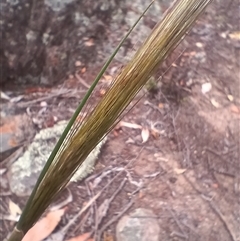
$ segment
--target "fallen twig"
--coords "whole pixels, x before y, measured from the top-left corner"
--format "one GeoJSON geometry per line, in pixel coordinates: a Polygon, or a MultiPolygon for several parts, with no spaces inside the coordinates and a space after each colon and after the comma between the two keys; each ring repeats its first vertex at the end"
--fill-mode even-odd
{"type": "Polygon", "coordinates": [[[194,228],[195,227],[193,227],[186,222],[187,221],[182,221],[181,223],[193,232],[198,236],[200,236],[194,228]]]}
{"type": "Polygon", "coordinates": [[[23,146],[21,146],[9,156],[1,162],[1,166],[6,164],[7,167],[10,167],[18,158],[19,157],[22,155],[25,145],[23,143],[23,146]]]}
{"type": "Polygon", "coordinates": [[[103,233],[109,226],[115,222],[134,204],[134,202],[132,198],[131,201],[126,205],[124,209],[111,219],[101,228],[98,234],[98,236],[96,240],[96,241],[100,241],[103,233]]]}
{"type": "MultiPolygon", "coordinates": [[[[109,174],[117,170],[115,169],[117,168],[108,167],[110,168],[106,168],[108,169],[104,171],[100,174],[99,173],[94,177],[96,177],[92,183],[91,186],[92,189],[95,189],[98,185],[103,179],[105,177],[109,174]]],[[[92,180],[91,178],[90,180],[92,180]]]]}
{"type": "Polygon", "coordinates": [[[148,174],[144,175],[144,178],[154,178],[158,176],[161,172],[159,172],[161,171],[150,174],[146,175],[148,174]]]}
{"type": "Polygon", "coordinates": [[[210,207],[219,218],[224,226],[226,230],[231,238],[231,241],[238,241],[237,237],[232,233],[231,229],[228,224],[227,221],[224,216],[221,212],[213,202],[212,199],[208,199],[204,198],[204,194],[199,190],[195,186],[188,177],[184,174],[183,174],[185,178],[195,191],[200,194],[200,196],[204,201],[208,203],[210,207]]]}
{"type": "Polygon", "coordinates": [[[101,223],[103,219],[107,214],[109,207],[111,203],[115,198],[120,191],[121,191],[125,184],[127,180],[126,177],[121,183],[119,187],[117,189],[112,195],[109,199],[105,199],[104,201],[99,207],[96,213],[96,217],[95,230],[95,235],[94,240],[97,240],[97,233],[98,227],[101,223]]]}
{"type": "Polygon", "coordinates": [[[13,194],[9,191],[5,191],[7,192],[0,192],[0,197],[5,196],[11,196],[13,194]]]}
{"type": "Polygon", "coordinates": [[[128,196],[133,196],[134,195],[142,189],[144,188],[144,183],[143,185],[138,187],[135,191],[134,191],[128,196]]]}
{"type": "Polygon", "coordinates": [[[153,104],[146,100],[144,103],[144,105],[148,105],[149,106],[155,110],[157,110],[162,116],[164,114],[162,110],[163,109],[161,109],[153,104]]]}
{"type": "Polygon", "coordinates": [[[214,203],[211,199],[209,202],[208,200],[209,205],[214,212],[216,215],[217,213],[217,215],[223,224],[225,228],[229,234],[229,237],[230,235],[232,241],[238,241],[237,236],[236,238],[235,234],[233,234],[229,226],[227,221],[224,216],[219,209],[214,203]]]}
{"type": "MultiPolygon", "coordinates": [[[[91,192],[90,181],[92,179],[87,179],[85,182],[86,187],[88,195],[89,195],[89,197],[93,198],[94,195],[92,191],[91,192]]],[[[89,215],[91,215],[91,219],[90,217],[91,222],[92,222],[94,215],[94,208],[96,213],[96,201],[95,199],[94,206],[95,207],[91,206],[89,211],[89,215]]],[[[92,175],[95,176],[97,175],[92,175]]]]}
{"type": "Polygon", "coordinates": [[[11,103],[20,108],[26,108],[39,102],[40,102],[56,97],[73,92],[73,90],[66,90],[62,91],[57,92],[59,93],[54,93],[50,94],[47,96],[40,97],[40,98],[25,102],[13,103],[11,103]]]}
{"type": "Polygon", "coordinates": [[[205,147],[205,150],[217,156],[221,159],[222,159],[222,157],[223,153],[220,153],[216,151],[211,149],[212,148],[205,147]]]}
{"type": "Polygon", "coordinates": [[[89,89],[91,86],[85,82],[85,80],[80,77],[76,72],[75,75],[79,82],[85,87],[89,89]]]}
{"type": "MultiPolygon", "coordinates": [[[[229,177],[235,178],[237,176],[233,174],[225,171],[216,170],[216,168],[212,167],[210,163],[209,156],[210,155],[207,155],[207,159],[208,171],[211,172],[212,175],[215,180],[218,181],[217,179],[215,175],[215,172],[219,174],[228,176],[229,177]]],[[[219,184],[220,186],[220,183],[218,182],[219,184]]]]}
{"type": "MultiPolygon", "coordinates": [[[[90,209],[84,216],[81,220],[79,224],[80,225],[78,225],[73,229],[72,233],[75,233],[77,230],[82,229],[82,228],[86,222],[90,214],[90,209]]],[[[83,230],[80,230],[80,233],[83,233],[83,230]]]]}
{"type": "Polygon", "coordinates": [[[143,183],[143,181],[141,180],[138,182],[133,180],[133,179],[129,171],[125,170],[125,171],[127,175],[127,177],[130,183],[138,187],[142,187],[143,183]]]}
{"type": "Polygon", "coordinates": [[[54,238],[59,241],[63,241],[64,239],[64,237],[67,233],[69,229],[83,213],[93,204],[96,199],[98,199],[101,194],[102,190],[101,191],[97,193],[94,197],[90,199],[88,203],[71,219],[65,227],[64,227],[58,232],[52,235],[53,241],[54,239],[54,238]]]}
{"type": "Polygon", "coordinates": [[[112,184],[114,180],[122,174],[122,172],[124,172],[126,167],[130,165],[137,157],[128,162],[126,166],[115,175],[96,195],[90,199],[88,203],[74,216],[64,228],[60,231],[63,235],[67,233],[68,230],[85,211],[99,198],[104,190],[112,184]]]}
{"type": "Polygon", "coordinates": [[[171,215],[181,231],[181,236],[185,238],[186,239],[188,239],[188,236],[185,232],[180,222],[177,218],[174,212],[173,213],[173,209],[172,211],[167,205],[167,208],[171,215]]]}

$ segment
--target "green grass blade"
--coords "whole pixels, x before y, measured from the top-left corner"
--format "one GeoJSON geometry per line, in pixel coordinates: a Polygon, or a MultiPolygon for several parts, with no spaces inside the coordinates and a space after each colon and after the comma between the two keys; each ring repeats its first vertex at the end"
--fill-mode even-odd
{"type": "Polygon", "coordinates": [[[17,225],[17,229],[19,230],[23,230],[25,234],[25,232],[30,228],[24,228],[23,226],[27,224],[24,221],[26,214],[29,210],[30,205],[33,200],[39,185],[43,179],[46,173],[53,161],[59,150],[65,139],[76,119],[79,114],[84,106],[91,95],[97,84],[113,59],[116,55],[124,42],[128,37],[133,30],[144,15],[151,6],[152,5],[154,1],[152,1],[146,9],[137,20],[134,25],[133,25],[125,36],[114,51],[113,53],[106,62],[103,67],[100,71],[93,83],[89,89],[73,115],[64,131],[53,150],[46,163],[40,175],[30,196],[24,209],[19,221],[17,225]]]}

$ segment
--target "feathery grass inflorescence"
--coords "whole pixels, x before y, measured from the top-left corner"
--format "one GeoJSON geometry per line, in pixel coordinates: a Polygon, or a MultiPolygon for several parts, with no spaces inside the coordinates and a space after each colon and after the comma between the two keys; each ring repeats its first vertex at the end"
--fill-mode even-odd
{"type": "MultiPolygon", "coordinates": [[[[176,0],[164,15],[163,19],[157,24],[149,36],[131,59],[116,77],[109,89],[100,101],[90,113],[75,134],[66,140],[61,148],[64,137],[58,147],[60,151],[55,151],[53,157],[55,157],[48,165],[44,173],[39,180],[35,189],[26,207],[14,232],[19,235],[23,236],[40,217],[59,192],[65,187],[78,168],[93,149],[113,127],[121,115],[140,90],[154,73],[156,69],[176,47],[181,41],[199,15],[212,0],[176,0]]],[[[73,125],[79,111],[72,120],[73,125]]],[[[11,238],[8,240],[20,240],[11,238]]]]}

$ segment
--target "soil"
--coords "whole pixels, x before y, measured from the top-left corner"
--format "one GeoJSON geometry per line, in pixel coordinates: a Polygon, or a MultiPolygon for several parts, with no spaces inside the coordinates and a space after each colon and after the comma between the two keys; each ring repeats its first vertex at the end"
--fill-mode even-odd
{"type": "MultiPolygon", "coordinates": [[[[230,33],[239,31],[239,6],[237,1],[215,1],[197,22],[194,28],[175,52],[170,57],[159,71],[157,77],[161,76],[161,82],[156,83],[154,91],[148,92],[141,100],[122,120],[138,124],[150,130],[153,123],[158,131],[152,131],[147,141],[142,143],[141,130],[124,127],[118,128],[111,132],[99,158],[95,171],[86,182],[69,184],[68,189],[73,196],[73,201],[68,206],[67,214],[61,222],[58,228],[64,227],[87,201],[115,177],[112,183],[101,195],[92,208],[73,224],[67,233],[67,237],[73,237],[86,232],[95,230],[102,231],[102,240],[115,240],[116,221],[104,229],[105,224],[123,210],[132,198],[135,202],[126,213],[131,210],[141,207],[152,209],[161,229],[160,240],[221,241],[231,240],[235,241],[240,240],[240,152],[240,69],[240,41],[229,37],[230,33]],[[128,181],[109,206],[107,215],[97,227],[95,213],[100,204],[107,198],[112,196],[124,178],[128,181]],[[111,170],[110,174],[103,178],[96,188],[92,187],[97,176],[107,170],[111,170]],[[204,83],[211,83],[212,89],[204,95],[201,90],[204,83]],[[152,104],[147,106],[146,101],[152,104]],[[125,170],[120,173],[121,167],[125,170]]],[[[77,98],[75,92],[46,100],[49,107],[42,118],[38,128],[43,128],[52,124],[53,116],[59,119],[68,119],[73,112],[79,99],[86,89],[80,82],[70,77],[63,85],[57,86],[79,91],[77,98]]],[[[1,221],[0,234],[4,236],[11,230],[13,223],[6,221],[1,221]]],[[[89,84],[98,70],[92,71],[86,70],[82,78],[89,84]]],[[[36,91],[28,88],[29,100],[39,97],[36,91]]],[[[95,99],[100,98],[104,85],[95,92],[95,99]]],[[[9,196],[22,207],[25,200],[9,196]]],[[[37,102],[33,107],[33,112],[37,113],[42,108],[37,102]]],[[[58,203],[65,199],[68,194],[67,190],[59,198],[58,203]]],[[[16,105],[18,114],[26,110],[19,105],[16,105]]],[[[5,206],[9,197],[4,196],[5,206]]],[[[45,94],[49,89],[41,89],[45,94]]]]}

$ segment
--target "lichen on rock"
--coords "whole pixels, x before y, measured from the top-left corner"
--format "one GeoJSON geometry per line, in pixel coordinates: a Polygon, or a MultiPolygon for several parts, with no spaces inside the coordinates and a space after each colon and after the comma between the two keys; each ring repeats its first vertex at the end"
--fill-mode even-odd
{"type": "MultiPolygon", "coordinates": [[[[12,192],[19,196],[29,196],[46,162],[58,139],[59,139],[67,124],[67,121],[63,121],[50,128],[47,128],[40,131],[34,138],[32,142],[27,149],[23,154],[16,162],[12,164],[8,173],[9,182],[10,188],[12,192]]],[[[72,178],[71,181],[80,181],[93,171],[96,162],[102,146],[105,142],[106,138],[98,144],[98,145],[89,155],[72,178]]]]}

